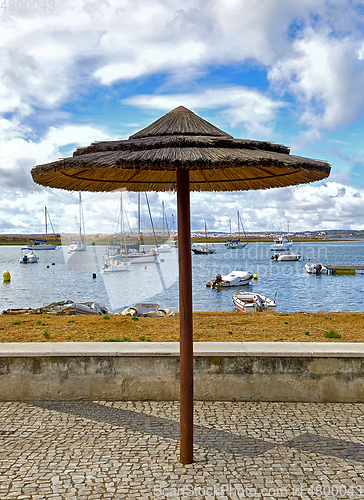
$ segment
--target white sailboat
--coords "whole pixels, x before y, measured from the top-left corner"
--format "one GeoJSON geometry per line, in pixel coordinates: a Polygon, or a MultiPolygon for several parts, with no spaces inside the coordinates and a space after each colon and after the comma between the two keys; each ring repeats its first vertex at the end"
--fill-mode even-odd
{"type": "MultiPolygon", "coordinates": [[[[225,247],[228,249],[239,249],[244,248],[247,246],[248,242],[249,241],[243,242],[240,241],[240,218],[239,211],[237,211],[238,227],[238,239],[235,240],[231,238],[225,242],[225,247]]],[[[242,226],[245,237],[246,240],[246,237],[244,227],[242,222],[242,226]]],[[[230,232],[231,234],[231,230],[230,228],[230,232]]]]}
{"type": "Polygon", "coordinates": [[[123,255],[123,237],[124,233],[123,222],[123,208],[122,193],[120,193],[120,246],[117,241],[115,237],[106,248],[106,253],[103,259],[102,271],[106,273],[128,271],[131,265],[127,260],[125,249],[124,250],[124,258],[123,255]]]}
{"type": "MultiPolygon", "coordinates": [[[[140,193],[138,193],[138,239],[137,244],[133,245],[126,245],[127,255],[127,260],[132,264],[143,264],[148,263],[159,262],[159,255],[158,246],[149,250],[145,250],[141,244],[141,228],[140,223],[141,219],[140,214],[140,193]]],[[[153,227],[153,231],[154,233],[154,228],[148,201],[147,194],[146,195],[146,199],[148,204],[149,212],[151,223],[153,227]]]]}
{"type": "Polygon", "coordinates": [[[45,230],[46,234],[45,236],[45,240],[42,240],[38,239],[27,245],[26,249],[32,250],[36,249],[37,250],[53,250],[58,248],[60,247],[56,244],[52,244],[48,243],[48,218],[51,225],[53,232],[54,236],[56,234],[55,233],[49,214],[47,210],[47,207],[45,207],[45,230]]]}
{"type": "Polygon", "coordinates": [[[205,221],[205,235],[206,243],[204,244],[194,243],[191,247],[192,252],[195,254],[215,254],[216,250],[214,244],[208,244],[207,239],[207,226],[205,221]]]}
{"type": "Polygon", "coordinates": [[[85,227],[82,207],[81,196],[81,192],[79,192],[79,238],[73,240],[71,245],[69,245],[68,249],[70,252],[81,251],[86,251],[87,247],[85,233],[85,227]]]}

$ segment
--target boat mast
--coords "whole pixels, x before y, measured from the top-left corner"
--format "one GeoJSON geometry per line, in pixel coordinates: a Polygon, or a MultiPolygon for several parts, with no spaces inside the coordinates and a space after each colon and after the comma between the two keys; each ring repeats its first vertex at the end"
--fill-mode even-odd
{"type": "Polygon", "coordinates": [[[141,242],[140,235],[141,222],[140,217],[140,192],[138,192],[138,251],[140,251],[140,240],[141,242]]]}
{"type": "Polygon", "coordinates": [[[45,206],[45,222],[46,238],[46,243],[47,241],[47,209],[45,206]]]}
{"type": "Polygon", "coordinates": [[[79,190],[79,231],[80,241],[82,244],[82,222],[81,205],[81,193],[79,190]]]}
{"type": "Polygon", "coordinates": [[[239,211],[237,211],[238,225],[238,236],[240,240],[240,222],[239,211]]]}

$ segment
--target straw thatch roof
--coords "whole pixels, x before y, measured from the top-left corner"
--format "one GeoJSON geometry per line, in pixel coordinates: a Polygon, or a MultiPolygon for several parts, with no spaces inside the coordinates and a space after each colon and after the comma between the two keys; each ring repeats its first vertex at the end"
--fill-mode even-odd
{"type": "Polygon", "coordinates": [[[111,191],[122,188],[132,191],[170,191],[176,189],[176,169],[182,168],[190,170],[191,191],[228,191],[272,188],[311,182],[328,177],[331,167],[325,162],[290,155],[289,148],[269,142],[235,139],[216,127],[185,108],[180,106],[126,140],[116,141],[96,142],[87,147],[77,149],[71,157],[33,168],[31,172],[36,183],[51,187],[77,191],[111,191]]]}

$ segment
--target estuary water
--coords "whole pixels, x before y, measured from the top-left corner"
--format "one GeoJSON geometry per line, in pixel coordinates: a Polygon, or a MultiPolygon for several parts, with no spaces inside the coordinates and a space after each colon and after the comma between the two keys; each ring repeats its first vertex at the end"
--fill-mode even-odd
{"type": "MultiPolygon", "coordinates": [[[[255,291],[276,300],[278,312],[310,311],[364,311],[364,272],[356,271],[356,275],[308,275],[304,266],[308,261],[321,263],[325,265],[364,265],[364,240],[335,242],[301,242],[293,245],[292,251],[300,253],[304,259],[297,262],[280,262],[272,261],[271,243],[249,243],[246,248],[227,250],[223,244],[215,244],[216,254],[204,255],[192,255],[193,279],[193,306],[195,311],[233,311],[232,296],[238,290],[255,291]],[[258,275],[251,285],[217,290],[206,287],[206,283],[218,274],[225,275],[238,268],[258,275]]],[[[178,312],[178,249],[174,248],[171,252],[161,254],[162,260],[159,264],[133,264],[128,272],[102,274],[101,269],[105,246],[89,246],[86,252],[69,253],[67,247],[51,251],[36,251],[41,260],[36,264],[19,264],[21,253],[19,246],[0,246],[0,272],[10,271],[11,283],[0,283],[0,311],[10,308],[33,308],[68,299],[76,302],[97,301],[105,305],[113,313],[139,302],[154,302],[178,312]]]]}

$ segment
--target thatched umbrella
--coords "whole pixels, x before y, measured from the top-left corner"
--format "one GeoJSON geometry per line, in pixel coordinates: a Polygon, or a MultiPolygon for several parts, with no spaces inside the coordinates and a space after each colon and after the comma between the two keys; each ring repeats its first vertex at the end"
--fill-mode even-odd
{"type": "Polygon", "coordinates": [[[35,182],[41,185],[75,191],[112,191],[122,188],[132,191],[177,191],[179,263],[180,339],[180,461],[185,464],[193,461],[193,355],[191,242],[190,219],[190,191],[228,191],[265,189],[306,183],[326,178],[330,172],[330,166],[324,162],[290,155],[289,147],[261,141],[236,139],[201,118],[189,110],[181,106],[168,113],[126,140],[94,143],[87,147],[77,149],[71,157],[33,168],[31,173],[35,182]]]}

